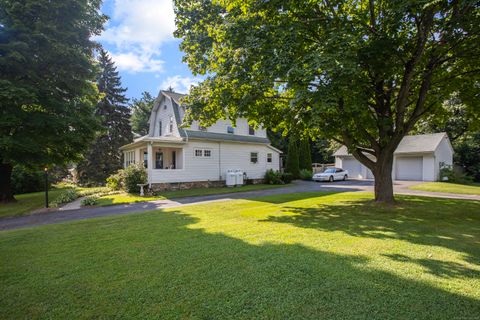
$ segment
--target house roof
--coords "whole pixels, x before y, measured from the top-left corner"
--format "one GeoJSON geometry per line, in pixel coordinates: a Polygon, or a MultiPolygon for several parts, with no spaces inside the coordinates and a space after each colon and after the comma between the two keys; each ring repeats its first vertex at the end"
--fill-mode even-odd
{"type": "Polygon", "coordinates": [[[173,100],[179,105],[181,105],[180,100],[182,98],[186,96],[186,94],[177,93],[175,92],[162,90],[161,93],[169,97],[173,100]]]}
{"type": "MultiPolygon", "coordinates": [[[[404,137],[395,151],[395,154],[420,153],[430,153],[435,152],[438,146],[446,136],[448,140],[448,138],[445,132],[440,133],[418,135],[412,135],[404,137]]],[[[346,156],[351,155],[347,150],[346,146],[341,146],[334,154],[334,156],[346,156]]]]}
{"type": "Polygon", "coordinates": [[[201,131],[188,130],[184,130],[188,139],[200,139],[204,140],[227,141],[252,143],[271,144],[268,138],[259,137],[253,136],[246,136],[229,134],[217,133],[201,131]]]}
{"type": "Polygon", "coordinates": [[[146,135],[135,139],[134,140],[133,142],[128,144],[121,147],[120,146],[120,150],[128,149],[145,143],[148,142],[172,143],[175,144],[182,144],[186,143],[183,138],[175,137],[164,136],[158,137],[153,137],[146,135]]]}

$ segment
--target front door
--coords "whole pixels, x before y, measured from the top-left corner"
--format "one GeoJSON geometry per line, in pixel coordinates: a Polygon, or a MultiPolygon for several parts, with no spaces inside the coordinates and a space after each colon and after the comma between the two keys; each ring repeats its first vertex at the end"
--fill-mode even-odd
{"type": "Polygon", "coordinates": [[[163,169],[163,152],[156,152],[155,157],[155,169],[163,169]]]}

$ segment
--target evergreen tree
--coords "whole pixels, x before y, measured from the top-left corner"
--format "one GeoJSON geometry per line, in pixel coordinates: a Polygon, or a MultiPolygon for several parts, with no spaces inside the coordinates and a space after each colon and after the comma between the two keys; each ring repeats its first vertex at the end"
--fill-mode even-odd
{"type": "Polygon", "coordinates": [[[98,135],[94,142],[87,153],[84,160],[78,165],[79,179],[81,184],[99,184],[104,183],[107,177],[122,167],[122,158],[119,148],[133,140],[130,123],[130,111],[126,104],[128,100],[125,96],[126,89],[121,86],[121,79],[111,58],[106,51],[101,49],[98,59],[100,72],[97,81],[99,91],[104,95],[98,104],[96,110],[96,114],[101,117],[103,130],[98,135]]]}
{"type": "Polygon", "coordinates": [[[141,99],[134,99],[130,105],[132,111],[131,120],[131,124],[133,132],[139,134],[143,136],[148,134],[149,126],[148,121],[155,102],[155,98],[151,94],[147,92],[143,92],[141,99]]]}
{"type": "Polygon", "coordinates": [[[289,138],[289,140],[287,158],[286,167],[286,171],[292,174],[293,178],[296,179],[299,177],[299,156],[298,152],[297,139],[293,136],[289,138]]]}
{"type": "Polygon", "coordinates": [[[299,166],[300,170],[304,169],[312,171],[312,159],[309,139],[303,139],[300,141],[299,156],[299,166]]]}

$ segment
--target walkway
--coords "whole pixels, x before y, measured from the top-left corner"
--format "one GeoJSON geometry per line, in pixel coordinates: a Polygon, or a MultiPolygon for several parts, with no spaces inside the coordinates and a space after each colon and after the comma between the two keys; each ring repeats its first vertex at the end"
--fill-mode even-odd
{"type": "MultiPolygon", "coordinates": [[[[279,188],[237,193],[205,196],[183,198],[174,200],[160,200],[130,204],[117,205],[102,207],[90,207],[68,210],[62,210],[17,217],[13,217],[0,219],[0,230],[5,230],[49,224],[100,217],[105,216],[129,214],[174,207],[178,207],[191,204],[197,204],[206,203],[214,201],[226,201],[234,199],[246,199],[265,196],[305,192],[312,192],[331,191],[338,192],[361,191],[373,191],[373,182],[366,180],[352,180],[348,181],[341,181],[333,183],[319,183],[303,181],[297,181],[283,188],[279,188]]],[[[476,195],[466,195],[428,192],[407,189],[412,186],[421,182],[405,182],[395,182],[394,187],[395,194],[415,195],[442,198],[462,199],[471,200],[480,200],[480,196],[476,195]]]]}

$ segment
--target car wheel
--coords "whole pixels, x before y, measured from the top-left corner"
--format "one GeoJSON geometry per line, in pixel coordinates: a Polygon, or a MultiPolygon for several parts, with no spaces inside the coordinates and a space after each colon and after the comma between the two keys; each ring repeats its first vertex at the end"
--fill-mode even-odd
{"type": "Polygon", "coordinates": [[[348,177],[346,174],[343,179],[343,181],[345,181],[349,178],[348,177]]]}
{"type": "Polygon", "coordinates": [[[332,175],[331,177],[330,175],[329,182],[333,182],[334,181],[334,177],[332,175]]]}

